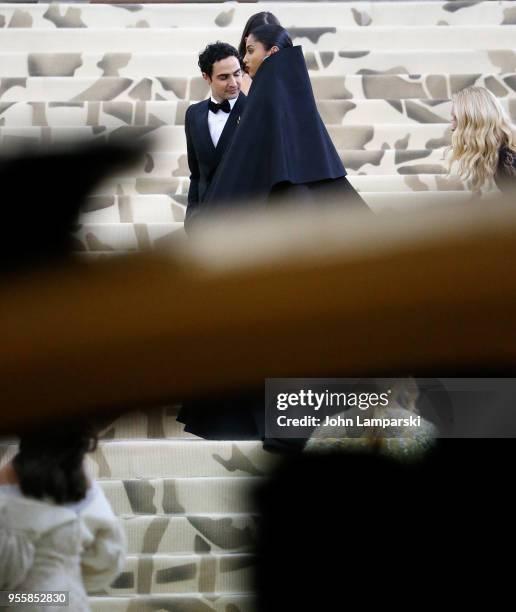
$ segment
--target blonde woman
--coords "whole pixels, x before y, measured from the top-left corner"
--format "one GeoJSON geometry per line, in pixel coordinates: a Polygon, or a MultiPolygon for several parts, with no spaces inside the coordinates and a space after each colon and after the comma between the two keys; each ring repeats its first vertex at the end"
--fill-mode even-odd
{"type": "Polygon", "coordinates": [[[452,96],[452,143],[450,148],[449,169],[456,162],[458,175],[464,180],[470,180],[472,191],[478,194],[482,188],[490,188],[495,184],[502,191],[508,191],[516,187],[516,128],[496,97],[485,88],[473,86],[462,90],[452,96]]]}

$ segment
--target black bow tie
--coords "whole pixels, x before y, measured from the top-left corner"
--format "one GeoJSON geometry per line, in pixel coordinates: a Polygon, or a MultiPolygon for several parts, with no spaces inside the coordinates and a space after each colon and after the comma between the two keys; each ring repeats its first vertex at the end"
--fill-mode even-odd
{"type": "Polygon", "coordinates": [[[231,107],[229,101],[230,100],[225,99],[222,103],[218,104],[214,102],[211,99],[209,102],[209,111],[210,109],[213,113],[217,113],[220,109],[221,110],[226,113],[230,113],[231,111],[231,107]]]}

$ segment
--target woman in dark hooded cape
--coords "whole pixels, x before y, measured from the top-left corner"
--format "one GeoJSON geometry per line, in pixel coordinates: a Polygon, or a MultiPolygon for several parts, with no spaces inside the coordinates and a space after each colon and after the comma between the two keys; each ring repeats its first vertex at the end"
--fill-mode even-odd
{"type": "Polygon", "coordinates": [[[301,46],[294,47],[286,30],[278,25],[263,25],[252,31],[247,40],[247,51],[244,62],[253,80],[246,106],[231,144],[218,167],[204,200],[206,210],[223,205],[239,204],[249,200],[264,202],[285,197],[293,197],[304,202],[324,202],[328,197],[337,198],[345,204],[367,209],[367,206],[346,179],[346,171],[318,112],[301,46]]]}

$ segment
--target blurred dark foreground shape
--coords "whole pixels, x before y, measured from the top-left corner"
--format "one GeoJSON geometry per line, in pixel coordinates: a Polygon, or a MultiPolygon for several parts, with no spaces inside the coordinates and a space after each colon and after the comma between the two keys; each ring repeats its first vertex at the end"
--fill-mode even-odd
{"type": "MultiPolygon", "coordinates": [[[[480,202],[466,206],[420,210],[405,214],[353,215],[326,209],[316,216],[286,209],[256,216],[218,219],[198,229],[189,241],[174,239],[167,251],[86,262],[70,257],[69,231],[74,227],[82,196],[72,197],[69,210],[66,192],[56,199],[56,215],[39,212],[41,235],[33,227],[31,255],[24,258],[24,275],[5,275],[0,288],[0,395],[3,411],[0,430],[8,435],[30,425],[63,426],[65,416],[123,411],[182,398],[263,387],[265,377],[390,376],[513,375],[516,362],[516,209],[511,202],[480,202]]],[[[413,609],[422,600],[436,607],[452,592],[463,609],[473,583],[476,602],[484,584],[492,598],[509,582],[495,545],[512,546],[510,491],[513,459],[486,445],[440,443],[418,463],[402,463],[378,454],[316,456],[305,453],[285,463],[258,494],[258,510],[262,516],[258,555],[257,584],[259,611],[343,610],[352,596],[377,607],[395,599],[397,608],[413,609]],[[485,580],[492,565],[496,569],[498,584],[485,580]],[[467,580],[458,577],[466,568],[467,580]]],[[[95,169],[78,184],[80,194],[86,193],[98,178],[95,169]]],[[[28,184],[16,220],[30,203],[34,189],[28,184]]],[[[18,264],[3,268],[11,273],[18,264]]]]}
{"type": "Polygon", "coordinates": [[[508,596],[512,583],[512,564],[502,562],[501,552],[514,546],[511,475],[513,471],[514,440],[441,440],[419,462],[407,463],[376,453],[346,453],[327,455],[302,454],[284,461],[268,481],[256,492],[257,508],[261,516],[257,542],[257,570],[256,574],[257,612],[272,612],[310,610],[345,610],[350,602],[363,601],[374,610],[395,601],[397,610],[438,609],[444,600],[461,607],[480,602],[499,601],[508,596]]]}
{"type": "Polygon", "coordinates": [[[68,146],[47,147],[44,151],[31,148],[10,157],[4,153],[0,158],[0,181],[4,205],[2,212],[4,230],[0,244],[0,278],[7,273],[34,268],[38,266],[59,263],[70,258],[75,245],[71,234],[77,225],[80,210],[85,206],[87,197],[101,180],[137,162],[144,152],[143,144],[119,139],[110,143],[72,143],[68,146]]]}
{"type": "Polygon", "coordinates": [[[219,219],[198,228],[190,240],[175,238],[166,251],[99,260],[91,264],[74,260],[19,279],[6,279],[0,288],[0,383],[2,405],[10,408],[0,424],[6,433],[30,419],[37,421],[66,414],[125,410],[179,399],[261,388],[266,377],[349,376],[396,376],[410,372],[413,376],[490,375],[513,372],[516,359],[516,208],[512,201],[484,201],[458,206],[426,208],[405,213],[363,215],[325,209],[319,215],[286,209],[219,219]]]}

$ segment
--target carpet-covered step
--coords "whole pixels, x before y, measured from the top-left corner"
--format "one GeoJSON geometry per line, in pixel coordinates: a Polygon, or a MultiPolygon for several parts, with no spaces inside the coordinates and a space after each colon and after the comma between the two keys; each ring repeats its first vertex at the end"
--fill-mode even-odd
{"type": "Polygon", "coordinates": [[[141,516],[121,519],[126,534],[129,554],[192,554],[202,552],[229,553],[246,552],[252,552],[256,544],[258,517],[250,514],[197,514],[181,516],[141,516]]]}
{"type": "Polygon", "coordinates": [[[168,195],[173,198],[176,196],[187,196],[189,187],[189,179],[185,177],[181,178],[159,177],[131,176],[121,176],[107,179],[96,187],[92,196],[100,196],[129,195],[129,196],[161,194],[168,195]]]}
{"type": "Polygon", "coordinates": [[[337,76],[312,76],[312,84],[315,97],[319,99],[380,99],[384,100],[407,99],[418,99],[439,100],[449,98],[454,94],[466,87],[475,85],[485,87],[498,97],[503,98],[508,96],[516,97],[516,74],[512,73],[503,75],[489,74],[458,74],[442,73],[440,74],[409,74],[405,75],[387,74],[373,74],[337,76]]]}
{"type": "MultiPolygon", "coordinates": [[[[128,49],[124,52],[57,52],[48,48],[40,52],[6,52],[0,49],[1,76],[7,78],[48,76],[73,76],[82,78],[101,77],[152,77],[171,74],[176,79],[193,77],[199,74],[198,53],[202,48],[186,53],[182,50],[170,48],[160,53],[150,52],[151,47],[142,51],[128,49]]],[[[516,45],[513,41],[511,47],[486,50],[476,50],[455,48],[446,50],[413,48],[405,50],[382,49],[364,49],[331,51],[324,48],[306,51],[305,58],[311,75],[321,74],[341,77],[345,74],[358,74],[364,71],[385,72],[392,74],[461,74],[467,69],[474,69],[479,74],[504,74],[516,71],[516,50],[511,48],[516,45]]]]}
{"type": "MultiPolygon", "coordinates": [[[[124,77],[32,77],[0,80],[0,102],[36,101],[62,101],[67,102],[106,101],[189,100],[193,102],[205,99],[209,93],[209,86],[200,76],[190,79],[160,76],[151,78],[145,77],[132,79],[124,77]]],[[[487,74],[456,74],[405,75],[381,74],[334,76],[313,76],[312,81],[315,97],[321,99],[353,100],[372,99],[446,99],[467,86],[476,85],[486,87],[500,98],[516,96],[516,73],[499,75],[487,74]]]]}
{"type": "Polygon", "coordinates": [[[103,426],[99,433],[99,440],[114,440],[145,439],[157,440],[170,438],[202,441],[202,439],[190,433],[184,431],[184,424],[176,420],[180,410],[180,405],[157,406],[142,410],[127,412],[115,417],[110,418],[103,426]]]}
{"type": "MultiPolygon", "coordinates": [[[[128,126],[144,127],[148,126],[175,125],[184,126],[185,114],[190,102],[182,100],[178,101],[137,101],[71,102],[0,102],[0,123],[6,127],[49,127],[53,128],[74,127],[85,127],[98,128],[92,133],[100,134],[103,128],[112,128],[128,126]]],[[[449,100],[360,100],[360,102],[347,100],[316,100],[317,106],[323,120],[327,124],[368,124],[375,125],[383,123],[399,124],[420,123],[448,123],[451,117],[451,104],[449,100]]],[[[516,98],[501,98],[500,102],[512,115],[516,117],[516,98]]]]}
{"type": "Polygon", "coordinates": [[[150,515],[232,513],[251,513],[255,511],[253,496],[256,485],[261,482],[261,477],[194,478],[166,478],[121,480],[117,479],[108,479],[99,481],[116,514],[122,516],[150,515]]]}
{"type": "MultiPolygon", "coordinates": [[[[164,125],[173,125],[184,126],[185,113],[190,101],[172,101],[78,102],[74,103],[60,102],[0,102],[0,121],[4,127],[50,127],[54,128],[69,127],[84,127],[99,128],[92,134],[100,134],[102,129],[128,126],[153,127],[164,125]]],[[[409,99],[405,100],[326,100],[320,99],[315,101],[324,123],[333,125],[347,124],[378,125],[384,123],[392,124],[445,123],[450,122],[452,105],[450,100],[409,99]]],[[[516,97],[498,99],[501,104],[516,122],[516,97]]]]}
{"type": "Polygon", "coordinates": [[[175,233],[184,234],[184,222],[172,222],[170,223],[100,223],[80,224],[78,228],[73,235],[73,248],[77,253],[85,252],[134,251],[147,250],[155,248],[167,248],[175,239],[175,233]]]}
{"type": "Polygon", "coordinates": [[[122,572],[105,592],[109,595],[127,595],[151,593],[155,594],[162,593],[240,593],[251,592],[253,587],[254,568],[256,561],[252,554],[209,554],[183,555],[156,554],[154,555],[129,555],[122,572]]]}
{"type": "MultiPolygon", "coordinates": [[[[406,149],[350,150],[346,149],[338,151],[340,157],[349,173],[380,174],[433,174],[445,172],[444,149],[406,149]]],[[[175,178],[190,177],[186,154],[156,152],[145,155],[143,160],[132,170],[136,176],[155,176],[162,177],[169,176],[175,178]]]]}
{"type": "Polygon", "coordinates": [[[405,212],[416,208],[441,206],[445,207],[465,203],[471,200],[471,193],[462,191],[421,191],[416,193],[412,192],[388,192],[390,193],[374,192],[362,193],[361,196],[372,210],[376,213],[380,213],[388,211],[405,212]]]}
{"type": "Polygon", "coordinates": [[[162,222],[167,223],[184,221],[186,196],[175,196],[160,194],[150,194],[139,196],[93,196],[88,198],[79,218],[79,222],[84,224],[99,223],[158,223],[162,222]]]}
{"type": "MultiPolygon", "coordinates": [[[[123,27],[134,28],[157,27],[219,27],[222,33],[226,27],[244,27],[247,20],[255,11],[255,7],[244,4],[229,4],[225,7],[217,4],[135,4],[131,12],[120,5],[51,3],[20,5],[0,4],[0,22],[6,27],[29,28],[102,28],[123,27]]],[[[260,4],[260,9],[273,12],[287,28],[314,26],[326,27],[330,24],[351,27],[409,25],[421,24],[449,26],[458,25],[507,25],[516,23],[516,16],[513,2],[464,2],[460,8],[453,7],[453,2],[413,2],[409,11],[405,2],[387,2],[355,2],[349,3],[319,2],[315,11],[310,2],[265,2],[260,4]]]]}
{"type": "MultiPolygon", "coordinates": [[[[337,52],[344,50],[383,49],[489,49],[512,48],[516,39],[516,25],[503,26],[455,26],[452,31],[447,27],[435,26],[363,27],[303,28],[293,40],[294,44],[303,46],[305,51],[316,49],[337,52]]],[[[28,48],[34,53],[48,52],[49,48],[56,52],[139,52],[152,50],[156,52],[168,52],[172,49],[179,49],[183,52],[199,52],[210,41],[217,41],[220,37],[220,30],[215,28],[121,28],[101,30],[84,28],[47,30],[43,29],[25,29],[7,28],[2,33],[2,51],[7,52],[26,52],[28,48]]],[[[227,28],[224,33],[226,42],[237,45],[242,33],[240,28],[227,28]]]]}
{"type": "Polygon", "coordinates": [[[265,476],[275,464],[275,455],[263,450],[261,441],[220,441],[156,440],[130,440],[126,441],[101,441],[96,451],[88,456],[88,467],[95,478],[154,478],[233,477],[265,476]]]}
{"type": "Polygon", "coordinates": [[[234,593],[235,594],[214,595],[206,594],[202,595],[182,594],[151,595],[147,596],[135,595],[128,597],[115,597],[111,596],[99,597],[90,597],[89,600],[92,612],[161,612],[165,611],[178,612],[255,612],[254,595],[234,593]]]}
{"type": "Polygon", "coordinates": [[[139,126],[184,125],[185,112],[190,103],[184,100],[176,101],[136,101],[132,100],[123,102],[116,101],[92,102],[61,102],[57,101],[43,102],[34,101],[16,102],[8,102],[0,101],[0,121],[3,126],[16,127],[36,126],[57,128],[62,127],[122,127],[128,125],[139,126]]]}
{"type": "MultiPolygon", "coordinates": [[[[164,125],[135,127],[131,126],[102,130],[98,128],[41,128],[37,127],[15,128],[0,128],[0,143],[4,148],[15,147],[29,142],[35,144],[66,143],[82,139],[113,140],[124,137],[133,141],[142,140],[146,143],[150,152],[186,152],[187,147],[184,127],[164,125]]],[[[383,123],[376,125],[327,125],[328,132],[337,149],[434,149],[450,145],[451,140],[451,128],[448,123],[434,124],[391,125],[383,123]]]]}
{"type": "MultiPolygon", "coordinates": [[[[349,179],[353,186],[360,191],[417,191],[426,190],[455,191],[466,190],[466,184],[455,176],[445,177],[438,174],[422,174],[420,175],[351,175],[349,179]]],[[[160,194],[167,195],[181,203],[185,203],[189,187],[189,178],[177,179],[162,177],[151,178],[143,177],[119,177],[105,182],[97,188],[95,195],[102,196],[111,196],[121,193],[132,196],[151,194],[160,194]]]]}
{"type": "MultiPolygon", "coordinates": [[[[119,222],[103,223],[93,219],[88,223],[83,223],[74,234],[74,249],[78,252],[92,251],[96,252],[115,251],[130,251],[145,250],[157,248],[169,248],[175,241],[175,234],[182,231],[183,226],[182,222],[174,222],[171,214],[169,222],[160,220],[149,211],[145,215],[146,221],[137,223],[119,222]]],[[[361,195],[373,211],[380,211],[387,207],[403,210],[414,205],[420,204],[464,201],[471,197],[468,191],[452,190],[432,191],[424,189],[425,185],[419,185],[414,181],[414,185],[421,189],[385,192],[363,191],[361,195]]]]}
{"type": "MultiPolygon", "coordinates": [[[[119,209],[115,206],[80,215],[80,222],[84,224],[82,228],[89,228],[89,232],[79,238],[81,245],[92,241],[94,236],[105,246],[121,245],[124,250],[130,250],[140,248],[155,248],[169,245],[170,234],[166,234],[162,239],[149,240],[142,246],[139,241],[136,245],[132,234],[128,230],[125,243],[119,235],[117,240],[107,242],[101,237],[107,232],[111,233],[110,226],[118,224],[125,226],[133,225],[135,236],[138,228],[143,223],[150,228],[162,224],[166,227],[184,220],[185,207],[175,203],[172,197],[164,195],[152,195],[134,199],[140,200],[140,207],[133,212],[134,222],[129,221],[119,215],[119,209]],[[162,209],[152,205],[153,200],[162,199],[164,203],[162,209]],[[173,210],[174,205],[181,210],[179,214],[173,210]]],[[[397,191],[394,184],[393,189],[386,191],[380,190],[372,191],[360,190],[363,198],[373,210],[382,210],[386,205],[402,209],[412,206],[412,201],[422,205],[427,202],[434,203],[431,196],[435,195],[435,202],[450,201],[461,201],[469,198],[470,194],[464,190],[448,190],[444,188],[440,190],[433,190],[429,181],[425,184],[408,174],[406,184],[402,186],[402,190],[397,191]]]]}
{"type": "Polygon", "coordinates": [[[409,174],[405,175],[373,175],[369,176],[361,175],[353,175],[349,176],[349,180],[356,190],[360,191],[364,194],[370,192],[381,192],[385,193],[406,191],[411,192],[436,191],[464,191],[468,189],[464,181],[455,176],[445,176],[438,174],[430,174],[412,175],[409,174]]]}

